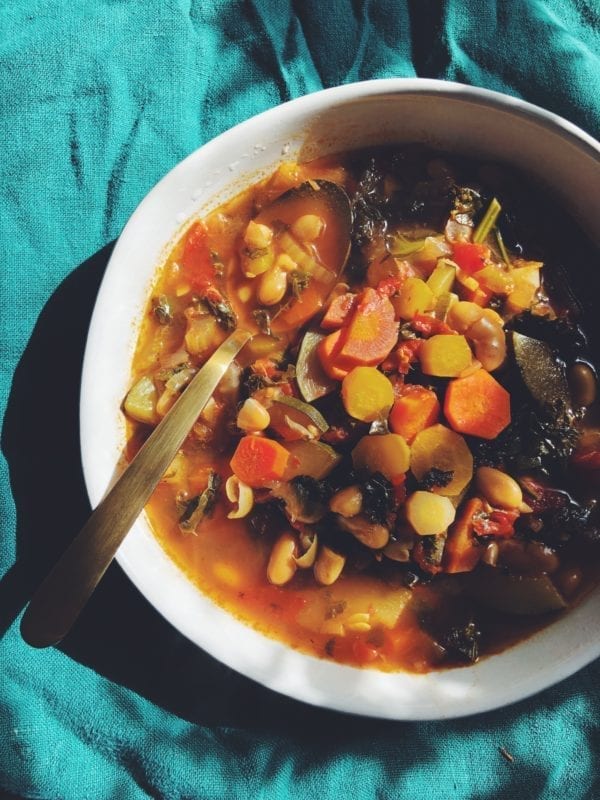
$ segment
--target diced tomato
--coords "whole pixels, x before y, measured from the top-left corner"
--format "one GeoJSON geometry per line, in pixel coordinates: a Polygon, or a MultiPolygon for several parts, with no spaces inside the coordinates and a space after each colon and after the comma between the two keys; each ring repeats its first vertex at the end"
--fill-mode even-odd
{"type": "Polygon", "coordinates": [[[326,330],[335,330],[342,327],[346,322],[356,303],[357,295],[353,293],[346,293],[333,299],[329,305],[321,322],[321,327],[326,330]]]}
{"type": "Polygon", "coordinates": [[[393,477],[391,481],[393,488],[394,500],[397,505],[402,505],[405,501],[407,496],[406,479],[406,473],[402,473],[393,477]]]}
{"type": "Polygon", "coordinates": [[[482,512],[473,516],[473,529],[478,536],[485,536],[490,535],[508,539],[514,535],[514,523],[520,515],[519,510],[507,510],[495,509],[488,513],[482,512]]]}
{"type": "Polygon", "coordinates": [[[376,660],[380,654],[378,649],[361,639],[354,639],[352,643],[352,652],[358,664],[362,664],[371,663],[376,660]]]}
{"type": "Polygon", "coordinates": [[[480,284],[473,291],[466,288],[462,288],[459,293],[461,298],[462,299],[476,304],[483,308],[487,306],[493,296],[493,292],[480,284]]]}
{"type": "Polygon", "coordinates": [[[418,360],[418,353],[423,343],[424,339],[409,339],[404,342],[396,349],[395,353],[398,363],[397,369],[400,374],[408,374],[411,365],[418,360]]]}
{"type": "Polygon", "coordinates": [[[472,274],[484,268],[486,260],[490,258],[490,249],[486,245],[470,242],[463,242],[457,241],[452,243],[453,259],[457,265],[467,273],[472,274]]]}
{"type": "Polygon", "coordinates": [[[181,262],[183,274],[193,285],[197,290],[203,293],[216,282],[216,270],[208,242],[208,234],[205,225],[201,222],[195,222],[189,230],[185,242],[181,262]]]}
{"type": "Polygon", "coordinates": [[[385,277],[377,284],[376,291],[381,294],[391,297],[399,293],[407,278],[416,276],[415,270],[411,264],[406,261],[400,261],[395,258],[396,275],[385,277]]]}
{"type": "Polygon", "coordinates": [[[422,335],[427,338],[433,335],[442,334],[453,334],[457,333],[444,322],[426,314],[416,314],[411,322],[411,328],[422,335]]]}
{"type": "Polygon", "coordinates": [[[253,362],[250,368],[252,373],[271,379],[279,372],[277,365],[274,361],[268,358],[260,358],[253,362]]]}

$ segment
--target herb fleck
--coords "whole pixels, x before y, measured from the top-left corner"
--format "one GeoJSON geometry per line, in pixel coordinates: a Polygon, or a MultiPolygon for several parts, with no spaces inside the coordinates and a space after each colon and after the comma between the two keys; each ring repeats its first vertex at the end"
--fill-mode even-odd
{"type": "Polygon", "coordinates": [[[162,325],[167,325],[171,323],[173,319],[173,314],[171,305],[166,295],[162,294],[152,299],[152,307],[153,313],[157,321],[162,325]]]}
{"type": "Polygon", "coordinates": [[[446,486],[453,480],[454,474],[453,470],[446,471],[433,467],[425,474],[419,484],[419,489],[426,491],[432,490],[434,488],[441,488],[446,486]]]}
{"type": "Polygon", "coordinates": [[[290,273],[289,277],[292,295],[296,298],[299,298],[303,291],[306,289],[310,282],[310,276],[302,271],[295,270],[290,273]]]}
{"type": "Polygon", "coordinates": [[[269,311],[260,308],[254,310],[252,313],[256,324],[261,332],[266,335],[271,335],[271,316],[269,311]]]}

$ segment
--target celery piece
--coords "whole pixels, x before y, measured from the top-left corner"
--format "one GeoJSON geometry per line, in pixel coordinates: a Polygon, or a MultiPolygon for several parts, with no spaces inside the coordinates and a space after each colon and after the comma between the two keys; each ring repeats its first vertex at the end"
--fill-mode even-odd
{"type": "Polygon", "coordinates": [[[406,256],[420,251],[425,246],[425,239],[412,240],[399,233],[389,236],[387,242],[388,246],[388,250],[394,257],[402,256],[406,256]]]}
{"type": "Polygon", "coordinates": [[[479,244],[484,242],[495,224],[502,207],[496,198],[493,198],[490,203],[482,219],[474,232],[472,241],[479,244]]]}
{"type": "Polygon", "coordinates": [[[455,281],[457,268],[454,263],[446,259],[440,259],[433,271],[427,280],[427,284],[436,298],[445,293],[450,292],[455,281]]]}
{"type": "Polygon", "coordinates": [[[512,264],[507,252],[503,238],[500,229],[496,226],[495,230],[495,234],[499,250],[502,257],[507,266],[511,269],[512,268],[512,264]]]}

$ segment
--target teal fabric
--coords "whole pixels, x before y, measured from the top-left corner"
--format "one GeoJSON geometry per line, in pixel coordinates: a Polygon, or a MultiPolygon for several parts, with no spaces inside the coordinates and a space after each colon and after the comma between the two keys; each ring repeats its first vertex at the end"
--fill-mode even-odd
{"type": "Polygon", "coordinates": [[[183,157],[219,132],[284,100],[331,85],[364,79],[397,76],[451,79],[507,92],[555,110],[597,137],[600,131],[600,16],[596,0],[446,0],[277,0],[69,0],[15,0],[0,5],[0,403],[3,416],[0,505],[0,789],[25,798],[339,798],[587,798],[600,797],[599,662],[540,695],[500,711],[448,723],[406,724],[345,717],[278,696],[221,666],[183,639],[149,607],[114,565],[74,630],[59,648],[35,652],[21,641],[17,627],[21,610],[34,585],[89,513],[78,456],[77,400],[84,337],[97,289],[114,241],[133,209],[157,180],[183,157]],[[501,755],[502,746],[515,757],[512,763],[501,755]]]}

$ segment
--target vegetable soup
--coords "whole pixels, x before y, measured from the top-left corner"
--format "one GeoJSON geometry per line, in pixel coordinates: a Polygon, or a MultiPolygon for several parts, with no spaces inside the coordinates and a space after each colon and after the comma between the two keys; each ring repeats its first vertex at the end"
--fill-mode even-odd
{"type": "Polygon", "coordinates": [[[131,458],[209,356],[237,325],[255,333],[226,374],[148,503],[147,515],[161,545],[203,593],[249,625],[304,652],[356,666],[418,672],[469,663],[510,645],[561,615],[594,583],[599,559],[600,517],[595,504],[600,477],[600,434],[596,374],[583,311],[561,269],[576,256],[564,244],[566,224],[538,189],[506,168],[414,146],[345,153],[304,164],[288,163],[186,229],[159,270],[139,333],[131,386],[123,405],[128,421],[128,454],[131,458]]]}

